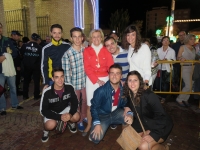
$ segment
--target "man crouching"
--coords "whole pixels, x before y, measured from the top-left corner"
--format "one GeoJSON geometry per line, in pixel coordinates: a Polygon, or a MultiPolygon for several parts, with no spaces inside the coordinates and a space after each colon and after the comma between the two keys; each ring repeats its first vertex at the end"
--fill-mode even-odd
{"type": "Polygon", "coordinates": [[[62,68],[54,68],[52,74],[52,79],[54,83],[54,84],[45,89],[43,92],[40,104],[40,112],[43,117],[44,115],[44,133],[42,138],[42,142],[47,142],[49,138],[48,133],[49,135],[49,131],[53,130],[57,125],[57,121],[62,120],[63,122],[67,122],[67,125],[70,131],[73,133],[77,132],[74,121],[75,122],[76,122],[80,119],[80,115],[77,111],[78,105],[78,100],[73,87],[71,84],[64,83],[64,72],[62,68]]]}

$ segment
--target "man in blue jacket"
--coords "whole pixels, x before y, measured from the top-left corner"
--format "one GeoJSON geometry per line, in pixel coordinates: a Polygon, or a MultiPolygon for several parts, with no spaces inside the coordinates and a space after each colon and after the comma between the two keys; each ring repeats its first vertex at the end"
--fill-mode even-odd
{"type": "Polygon", "coordinates": [[[109,73],[109,81],[108,81],[102,86],[95,90],[94,95],[91,101],[91,111],[92,119],[93,125],[92,123],[91,132],[89,138],[90,141],[92,141],[97,144],[104,137],[105,133],[110,125],[113,124],[123,124],[127,123],[130,124],[133,114],[132,112],[128,112],[124,117],[124,107],[126,103],[127,102],[125,98],[123,98],[123,89],[120,81],[122,77],[122,67],[118,64],[112,64],[114,65],[110,66],[109,73]]]}
{"type": "MultiPolygon", "coordinates": [[[[6,80],[8,84],[10,89],[10,94],[11,104],[13,109],[23,109],[23,107],[19,106],[19,104],[16,91],[16,84],[15,86],[16,79],[16,75],[10,76],[5,76],[3,72],[2,74],[2,64],[4,60],[5,62],[6,56],[5,58],[5,53],[8,53],[12,55],[12,58],[16,58],[18,54],[17,55],[17,51],[11,41],[6,37],[5,37],[2,35],[3,31],[3,27],[1,23],[0,24],[0,84],[3,88],[6,80]]],[[[0,97],[0,114],[2,115],[6,115],[6,100],[4,94],[0,97]]]]}

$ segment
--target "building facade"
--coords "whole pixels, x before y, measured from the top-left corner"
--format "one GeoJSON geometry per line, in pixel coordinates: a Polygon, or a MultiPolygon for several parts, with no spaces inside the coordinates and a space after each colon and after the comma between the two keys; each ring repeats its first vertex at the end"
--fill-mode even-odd
{"type": "Polygon", "coordinates": [[[19,30],[23,36],[29,36],[34,32],[39,34],[43,38],[49,34],[49,29],[52,24],[61,24],[64,32],[63,37],[66,38],[70,38],[69,30],[74,26],[79,27],[83,29],[85,34],[88,35],[91,29],[98,28],[99,23],[98,20],[99,14],[97,13],[99,8],[98,4],[98,0],[58,0],[60,1],[52,0],[0,0],[0,4],[3,4],[3,10],[0,11],[3,12],[3,16],[0,18],[0,22],[3,22],[4,30],[4,35],[10,36],[10,32],[13,30],[19,30]]]}

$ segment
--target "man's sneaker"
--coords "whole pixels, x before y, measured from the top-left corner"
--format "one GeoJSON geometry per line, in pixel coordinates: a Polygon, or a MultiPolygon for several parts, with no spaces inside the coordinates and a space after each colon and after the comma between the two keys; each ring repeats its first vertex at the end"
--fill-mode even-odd
{"type": "Polygon", "coordinates": [[[110,128],[114,130],[115,129],[117,128],[117,125],[110,125],[110,128]]]}
{"type": "Polygon", "coordinates": [[[78,132],[77,131],[75,123],[71,123],[67,122],[67,125],[70,131],[70,132],[74,133],[78,132]]]}
{"type": "Polygon", "coordinates": [[[79,122],[81,123],[78,123],[78,129],[81,133],[82,132],[86,129],[85,128],[83,124],[83,122],[79,122]]]}
{"type": "Polygon", "coordinates": [[[16,107],[12,107],[12,109],[23,109],[23,107],[22,106],[18,106],[16,107]]]}
{"type": "Polygon", "coordinates": [[[47,142],[49,138],[48,134],[50,133],[47,131],[43,131],[44,133],[41,139],[42,142],[47,142]]]}

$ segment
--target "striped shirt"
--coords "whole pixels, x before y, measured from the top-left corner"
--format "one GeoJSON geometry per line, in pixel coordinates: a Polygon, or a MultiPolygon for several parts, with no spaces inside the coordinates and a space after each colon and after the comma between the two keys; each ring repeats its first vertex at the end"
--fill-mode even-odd
{"type": "Polygon", "coordinates": [[[128,55],[128,51],[123,51],[125,52],[120,52],[116,57],[115,59],[114,57],[114,62],[118,64],[122,67],[122,81],[125,81],[128,73],[129,73],[129,65],[127,57],[128,55]]]}
{"type": "Polygon", "coordinates": [[[86,84],[86,76],[84,68],[83,59],[83,51],[84,49],[82,47],[80,51],[76,51],[76,50],[72,48],[74,47],[70,47],[64,54],[62,58],[62,67],[64,71],[65,78],[65,82],[72,84],[74,86],[75,90],[79,90],[85,88],[86,84]]]}

